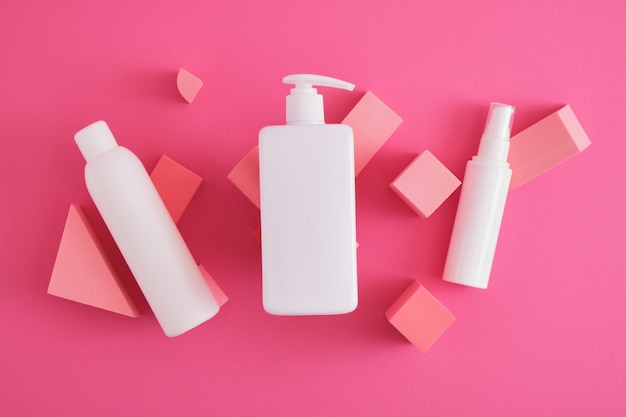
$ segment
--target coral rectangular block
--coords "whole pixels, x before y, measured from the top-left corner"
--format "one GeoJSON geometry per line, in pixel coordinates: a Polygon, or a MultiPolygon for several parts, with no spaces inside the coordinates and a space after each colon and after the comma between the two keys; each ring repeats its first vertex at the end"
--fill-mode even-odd
{"type": "Polygon", "coordinates": [[[95,234],[85,217],[81,209],[75,205],[71,204],[47,291],[49,294],[132,317],[136,317],[140,315],[132,300],[114,270],[95,234]]]}
{"type": "MultiPolygon", "coordinates": [[[[348,114],[342,123],[351,126],[354,132],[355,175],[359,173],[402,122],[401,118],[372,93],[368,91],[348,114]]],[[[231,171],[227,176],[235,186],[259,208],[260,204],[259,175],[258,146],[250,151],[231,171]]]]}
{"type": "Polygon", "coordinates": [[[512,169],[511,190],[527,182],[573,156],[581,152],[591,144],[590,140],[570,106],[567,105],[543,119],[511,138],[510,150],[508,160],[512,169]]]}
{"type": "Polygon", "coordinates": [[[167,156],[163,155],[158,162],[150,176],[160,196],[174,221],[178,222],[180,218],[198,189],[203,180],[200,176],[185,167],[167,156]]]}
{"type": "Polygon", "coordinates": [[[386,312],[386,316],[391,324],[422,352],[426,352],[432,345],[454,321],[455,317],[429,292],[418,282],[414,281],[391,306],[386,312]]]}
{"type": "Polygon", "coordinates": [[[430,151],[426,150],[415,158],[390,185],[390,188],[396,192],[400,198],[406,202],[417,214],[423,217],[429,217],[460,185],[461,181],[440,162],[430,151]]]}
{"type": "Polygon", "coordinates": [[[189,103],[193,101],[203,84],[203,82],[197,77],[181,67],[177,75],[177,87],[179,92],[184,99],[189,103]]]}
{"type": "Polygon", "coordinates": [[[208,272],[203,265],[199,265],[199,268],[209,287],[220,307],[222,307],[229,299],[227,296],[208,272]]]}
{"type": "Polygon", "coordinates": [[[260,208],[260,193],[259,160],[259,150],[257,145],[231,170],[227,177],[257,208],[260,208]]]}
{"type": "Polygon", "coordinates": [[[342,122],[352,127],[354,134],[355,170],[355,175],[358,175],[365,166],[388,139],[392,135],[402,122],[401,118],[371,92],[369,90],[348,114],[342,122]]]}

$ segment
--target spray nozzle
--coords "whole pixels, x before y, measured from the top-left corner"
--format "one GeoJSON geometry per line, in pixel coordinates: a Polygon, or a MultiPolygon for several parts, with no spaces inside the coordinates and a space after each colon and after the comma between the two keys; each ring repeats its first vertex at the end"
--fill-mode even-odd
{"type": "Polygon", "coordinates": [[[510,136],[511,128],[513,120],[513,115],[515,110],[513,106],[495,102],[490,104],[490,109],[484,132],[485,135],[500,138],[507,140],[510,136]]]}
{"type": "Polygon", "coordinates": [[[515,107],[500,103],[491,103],[488,117],[481,141],[479,147],[478,156],[506,162],[509,149],[509,142],[511,129],[515,107]]]}
{"type": "Polygon", "coordinates": [[[292,123],[315,124],[324,123],[324,113],[323,96],[317,93],[317,89],[313,86],[320,86],[336,88],[352,91],[356,85],[330,77],[311,74],[294,74],[283,77],[283,83],[296,85],[291,89],[286,101],[286,119],[287,123],[292,123]]]}

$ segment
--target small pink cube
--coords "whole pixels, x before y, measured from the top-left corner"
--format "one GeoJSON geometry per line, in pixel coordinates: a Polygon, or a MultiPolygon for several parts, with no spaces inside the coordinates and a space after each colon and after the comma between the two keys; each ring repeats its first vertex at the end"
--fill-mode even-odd
{"type": "Polygon", "coordinates": [[[426,352],[432,345],[455,320],[455,316],[418,282],[414,281],[391,306],[386,312],[386,317],[391,324],[422,352],[426,352]]]}
{"type": "Polygon", "coordinates": [[[461,181],[444,166],[430,151],[426,150],[415,158],[394,181],[390,184],[390,188],[421,217],[429,217],[460,185],[461,181]]]}

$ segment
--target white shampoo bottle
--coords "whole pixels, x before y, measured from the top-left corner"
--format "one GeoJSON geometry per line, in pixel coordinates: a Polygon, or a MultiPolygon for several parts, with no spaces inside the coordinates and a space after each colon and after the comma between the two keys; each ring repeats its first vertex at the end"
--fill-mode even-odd
{"type": "Polygon", "coordinates": [[[85,179],[88,191],[161,326],[166,335],[171,337],[179,335],[213,317],[219,311],[219,306],[140,160],[129,150],[118,145],[105,121],[97,121],[76,133],[75,140],[87,163],[85,169],[85,179]]]}
{"type": "Polygon", "coordinates": [[[507,160],[510,141],[510,134],[514,111],[514,107],[505,104],[491,103],[490,109],[485,129],[480,142],[478,153],[467,164],[461,193],[443,275],[445,281],[484,289],[487,288],[512,173],[507,160]]]}
{"type": "Polygon", "coordinates": [[[313,86],[325,86],[353,90],[354,85],[328,77],[306,74],[286,76],[282,81],[287,84],[295,84],[286,100],[286,125],[264,127],[259,134],[260,198],[262,241],[262,264],[263,306],[268,313],[278,315],[324,315],[350,313],[357,307],[356,235],[354,161],[354,141],[351,127],[340,124],[325,124],[323,98],[313,86]]]}

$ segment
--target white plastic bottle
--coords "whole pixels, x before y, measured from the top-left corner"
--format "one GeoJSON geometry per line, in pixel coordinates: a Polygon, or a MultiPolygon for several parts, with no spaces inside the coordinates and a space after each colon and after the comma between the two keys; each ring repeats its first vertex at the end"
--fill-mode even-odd
{"type": "Polygon", "coordinates": [[[219,306],[140,160],[129,150],[118,145],[105,121],[97,121],[76,133],[75,140],[86,161],[85,178],[87,189],[166,335],[171,337],[179,335],[213,317],[219,311],[219,306]]]}
{"type": "Polygon", "coordinates": [[[357,290],[354,158],[353,130],[347,125],[324,123],[323,98],[313,86],[325,86],[353,90],[354,85],[328,77],[305,74],[286,76],[283,83],[295,84],[286,100],[286,125],[264,127],[259,134],[260,189],[262,244],[263,306],[268,313],[279,315],[323,315],[348,313],[356,308],[358,299],[357,290]]]}
{"type": "Polygon", "coordinates": [[[489,114],[484,132],[480,142],[478,153],[467,165],[443,276],[444,281],[480,288],[487,288],[512,172],[507,161],[511,127],[513,119],[514,107],[498,103],[491,103],[489,114]]]}

